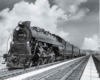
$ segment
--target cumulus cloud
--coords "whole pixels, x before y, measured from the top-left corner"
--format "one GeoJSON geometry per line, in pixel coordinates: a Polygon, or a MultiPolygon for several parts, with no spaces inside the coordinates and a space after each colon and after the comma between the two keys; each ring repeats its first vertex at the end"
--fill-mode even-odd
{"type": "MultiPolygon", "coordinates": [[[[17,25],[19,21],[31,21],[31,26],[37,26],[45,29],[46,30],[56,34],[58,33],[58,31],[56,27],[56,22],[59,17],[60,17],[64,18],[61,16],[65,15],[63,10],[59,8],[57,8],[59,7],[55,5],[50,8],[50,4],[49,4],[48,0],[38,0],[34,3],[36,4],[30,3],[23,1],[20,2],[15,4],[12,10],[9,10],[9,8],[7,8],[3,10],[0,12],[0,16],[2,16],[4,18],[0,24],[0,29],[1,27],[0,32],[0,51],[4,51],[4,52],[8,50],[6,50],[7,46],[6,47],[8,39],[8,38],[12,31],[17,25]]],[[[59,31],[59,36],[65,37],[66,36],[69,34],[62,31],[59,31]],[[63,36],[62,35],[63,32],[63,36]]]]}
{"type": "Polygon", "coordinates": [[[64,31],[58,31],[60,32],[55,34],[62,36],[61,37],[68,41],[70,40],[69,33],[65,33],[64,31]]]}
{"type": "Polygon", "coordinates": [[[77,14],[70,17],[70,20],[73,20],[80,19],[85,16],[85,14],[90,10],[88,9],[81,9],[77,14]]]}
{"type": "Polygon", "coordinates": [[[82,46],[82,49],[89,49],[94,50],[98,50],[99,45],[98,42],[98,36],[97,35],[93,35],[93,37],[91,38],[85,38],[82,46]]]}
{"type": "Polygon", "coordinates": [[[79,19],[83,17],[83,16],[90,10],[86,8],[84,9],[80,9],[79,7],[81,3],[87,2],[87,0],[55,0],[56,3],[65,11],[66,11],[67,17],[66,18],[67,20],[74,19],[79,19]]]}

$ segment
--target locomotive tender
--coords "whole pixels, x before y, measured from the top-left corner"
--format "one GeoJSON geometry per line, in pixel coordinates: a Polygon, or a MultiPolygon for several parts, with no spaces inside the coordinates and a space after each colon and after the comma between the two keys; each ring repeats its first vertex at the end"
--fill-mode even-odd
{"type": "Polygon", "coordinates": [[[72,45],[60,37],[54,34],[52,34],[48,31],[45,31],[45,30],[38,27],[30,27],[30,21],[26,21],[22,22],[19,22],[17,27],[14,30],[13,35],[13,39],[11,43],[10,44],[10,48],[8,53],[3,56],[5,59],[6,65],[9,69],[14,68],[21,68],[30,67],[34,65],[39,65],[48,63],[60,60],[65,60],[63,59],[69,58],[78,57],[83,55],[78,47],[76,47],[72,45]]]}

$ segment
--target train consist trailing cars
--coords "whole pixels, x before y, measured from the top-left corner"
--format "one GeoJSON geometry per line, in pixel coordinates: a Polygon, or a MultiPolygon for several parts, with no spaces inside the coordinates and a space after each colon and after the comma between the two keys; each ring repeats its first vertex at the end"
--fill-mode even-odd
{"type": "Polygon", "coordinates": [[[79,49],[79,48],[72,45],[60,37],[54,34],[52,34],[48,31],[45,31],[45,30],[38,27],[30,27],[30,21],[26,21],[24,22],[19,22],[18,25],[15,29],[13,33],[13,39],[10,44],[10,48],[8,53],[3,56],[5,58],[6,64],[8,68],[17,68],[30,67],[34,65],[39,65],[48,63],[60,60],[63,60],[67,58],[70,58],[82,56],[85,54],[82,54],[82,50],[79,49]]]}

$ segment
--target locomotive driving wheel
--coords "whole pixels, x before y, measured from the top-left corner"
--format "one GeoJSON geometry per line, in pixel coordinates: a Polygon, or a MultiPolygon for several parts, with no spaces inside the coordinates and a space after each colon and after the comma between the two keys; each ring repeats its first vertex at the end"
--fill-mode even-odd
{"type": "Polygon", "coordinates": [[[43,56],[41,60],[41,65],[45,64],[46,62],[45,58],[43,56]]]}
{"type": "Polygon", "coordinates": [[[51,62],[51,63],[55,61],[55,56],[53,56],[51,62]]]}
{"type": "Polygon", "coordinates": [[[34,63],[36,64],[34,65],[39,66],[41,62],[39,61],[41,60],[39,60],[34,63]]]}
{"type": "Polygon", "coordinates": [[[26,57],[24,68],[25,66],[28,67],[32,67],[33,65],[33,61],[27,58],[26,57]]]}
{"type": "Polygon", "coordinates": [[[39,58],[37,62],[35,64],[36,66],[45,64],[45,60],[43,58],[39,58]]]}
{"type": "Polygon", "coordinates": [[[34,66],[33,65],[32,59],[31,61],[30,59],[29,66],[30,67],[34,66]]]}

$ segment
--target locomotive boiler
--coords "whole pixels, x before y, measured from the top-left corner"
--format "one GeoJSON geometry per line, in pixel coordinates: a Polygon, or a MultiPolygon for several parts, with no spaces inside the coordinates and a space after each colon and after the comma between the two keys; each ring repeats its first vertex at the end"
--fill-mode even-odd
{"type": "Polygon", "coordinates": [[[25,21],[23,22],[19,22],[17,27],[14,30],[13,35],[13,39],[10,44],[10,48],[8,53],[6,54],[4,54],[5,62],[6,60],[6,65],[9,69],[16,68],[23,68],[30,67],[34,65],[38,65],[45,64],[56,61],[61,60],[68,58],[71,58],[75,56],[77,57],[80,56],[81,52],[80,54],[80,49],[76,47],[65,41],[65,40],[58,36],[54,34],[52,34],[48,31],[45,31],[44,29],[37,27],[30,27],[30,21],[25,21]]]}

